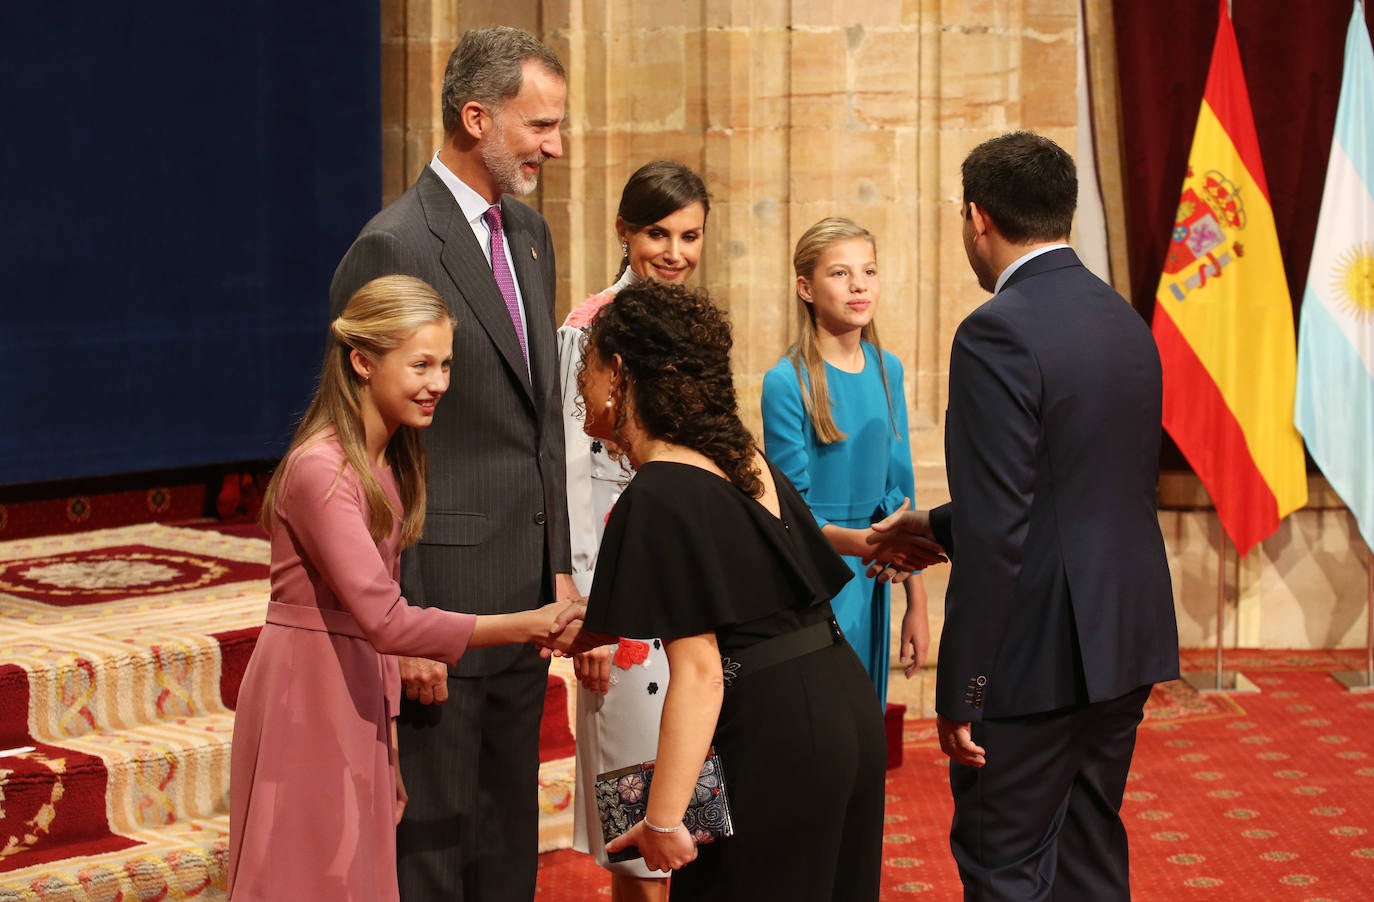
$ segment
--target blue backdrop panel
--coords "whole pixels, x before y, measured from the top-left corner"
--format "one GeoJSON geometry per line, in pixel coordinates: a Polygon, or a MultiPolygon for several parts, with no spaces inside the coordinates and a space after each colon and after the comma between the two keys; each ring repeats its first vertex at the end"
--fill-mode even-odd
{"type": "Polygon", "coordinates": [[[380,45],[378,0],[294,0],[283,2],[110,4],[84,1],[64,4],[23,4],[7,12],[0,34],[0,113],[4,187],[0,194],[0,354],[7,376],[0,391],[0,485],[261,459],[279,456],[313,388],[325,334],[328,284],[337,261],[380,202],[380,45]]]}

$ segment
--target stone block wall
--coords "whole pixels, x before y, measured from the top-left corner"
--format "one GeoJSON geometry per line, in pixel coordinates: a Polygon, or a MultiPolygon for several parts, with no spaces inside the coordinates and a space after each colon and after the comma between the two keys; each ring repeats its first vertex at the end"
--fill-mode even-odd
{"type": "Polygon", "coordinates": [[[973,144],[1013,127],[1034,128],[1073,146],[1076,4],[1070,0],[936,2],[932,0],[699,0],[651,5],[629,0],[510,0],[506,2],[383,2],[385,196],[390,201],[410,183],[441,140],[437,91],[446,57],[464,28],[496,22],[521,26],[541,36],[563,59],[570,75],[565,160],[548,165],[535,202],[550,222],[559,251],[559,310],[610,283],[618,257],[612,226],[621,185],[639,164],[659,156],[676,158],[702,172],[713,197],[699,281],[731,309],[737,332],[736,369],[746,418],[756,427],[761,377],[789,345],[793,314],[791,249],[804,228],[825,215],[847,215],[877,235],[884,290],[879,320],[884,344],[905,361],[921,501],[936,501],[943,492],[942,410],[949,343],[960,318],[985,298],[968,270],[959,236],[959,162],[973,144]]]}

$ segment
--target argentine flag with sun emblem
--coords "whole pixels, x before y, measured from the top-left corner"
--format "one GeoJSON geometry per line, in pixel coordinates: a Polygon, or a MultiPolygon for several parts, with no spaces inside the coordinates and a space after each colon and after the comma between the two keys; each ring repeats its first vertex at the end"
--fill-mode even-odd
{"type": "Polygon", "coordinates": [[[1330,484],[1354,514],[1366,544],[1374,549],[1374,56],[1362,6],[1357,0],[1346,40],[1343,79],[1318,225],[1301,313],[1295,421],[1312,455],[1330,484]]]}

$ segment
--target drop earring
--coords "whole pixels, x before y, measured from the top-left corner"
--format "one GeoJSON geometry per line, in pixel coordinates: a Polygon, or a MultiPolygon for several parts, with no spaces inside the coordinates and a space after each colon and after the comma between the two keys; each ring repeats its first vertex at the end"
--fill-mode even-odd
{"type": "Polygon", "coordinates": [[[604,405],[608,410],[614,406],[613,396],[609,393],[604,405]]]}

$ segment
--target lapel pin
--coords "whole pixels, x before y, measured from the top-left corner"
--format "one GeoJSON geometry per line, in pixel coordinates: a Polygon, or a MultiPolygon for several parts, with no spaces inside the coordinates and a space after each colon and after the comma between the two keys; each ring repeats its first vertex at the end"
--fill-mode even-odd
{"type": "Polygon", "coordinates": [[[530,251],[532,259],[537,260],[538,258],[536,250],[531,246],[530,251]]]}

